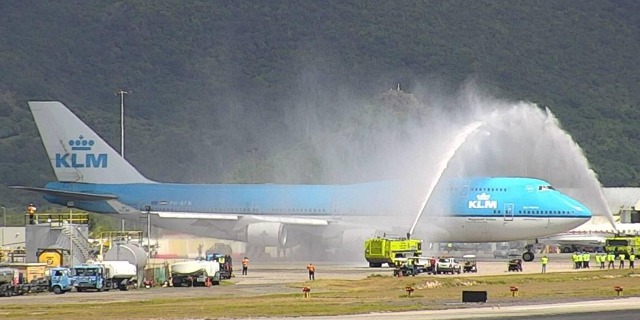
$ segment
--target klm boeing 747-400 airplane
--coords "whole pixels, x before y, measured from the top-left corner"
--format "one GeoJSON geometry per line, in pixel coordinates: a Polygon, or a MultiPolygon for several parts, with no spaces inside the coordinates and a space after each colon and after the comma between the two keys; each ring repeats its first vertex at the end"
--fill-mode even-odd
{"type": "MultiPolygon", "coordinates": [[[[126,219],[138,220],[141,212],[153,215],[152,223],[159,227],[215,238],[244,241],[253,246],[295,247],[311,236],[338,245],[357,239],[373,235],[375,231],[407,230],[413,217],[401,220],[400,213],[406,216],[408,184],[401,181],[384,181],[343,185],[214,184],[180,184],[155,182],[144,177],[101,138],[60,102],[52,101],[28,102],[58,181],[49,183],[43,188],[18,186],[18,188],[41,193],[51,203],[70,206],[97,213],[117,214],[126,219]]],[[[559,233],[577,227],[592,218],[590,210],[577,201],[551,187],[549,183],[539,179],[515,177],[469,177],[443,180],[435,189],[433,196],[440,205],[429,206],[416,235],[442,242],[494,242],[530,239],[559,233]]],[[[523,256],[526,261],[533,260],[533,253],[527,252],[523,256]]]]}

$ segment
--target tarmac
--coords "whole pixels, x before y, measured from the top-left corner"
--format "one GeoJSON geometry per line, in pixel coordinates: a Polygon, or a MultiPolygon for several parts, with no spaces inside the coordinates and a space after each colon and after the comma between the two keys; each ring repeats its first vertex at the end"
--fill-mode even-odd
{"type": "MultiPolygon", "coordinates": [[[[177,293],[182,297],[250,296],[279,293],[298,293],[300,288],[288,286],[289,284],[307,281],[306,264],[312,262],[316,265],[316,279],[363,279],[373,274],[392,275],[393,268],[370,268],[365,261],[341,263],[307,261],[289,262],[281,261],[265,262],[251,261],[247,276],[240,275],[240,270],[235,271],[236,276],[230,280],[235,286],[217,286],[213,289],[204,287],[184,288],[158,288],[121,291],[70,293],[59,296],[45,294],[0,298],[0,306],[11,304],[44,304],[55,303],[58,297],[63,297],[65,304],[80,304],[90,302],[130,302],[175,297],[177,293]]],[[[435,311],[424,311],[389,313],[374,313],[358,315],[346,315],[335,317],[295,317],[295,319],[365,319],[387,319],[392,316],[402,319],[531,319],[589,319],[603,319],[601,312],[606,311],[606,318],[639,319],[640,297],[622,297],[617,299],[590,301],[501,306],[489,303],[481,305],[477,308],[459,308],[435,311]],[[582,313],[579,318],[573,317],[578,313],[582,313]]],[[[488,275],[513,274],[507,270],[507,259],[499,259],[480,257],[478,264],[478,272],[455,275],[438,275],[438,277],[473,277],[477,275],[488,275]]],[[[547,272],[583,272],[573,268],[569,254],[550,254],[547,272]]],[[[523,263],[523,274],[541,273],[540,263],[537,258],[535,262],[523,263]]]]}

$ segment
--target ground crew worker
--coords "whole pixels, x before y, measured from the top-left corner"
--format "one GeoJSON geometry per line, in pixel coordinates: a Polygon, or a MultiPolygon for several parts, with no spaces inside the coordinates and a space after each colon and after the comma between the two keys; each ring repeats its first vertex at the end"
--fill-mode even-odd
{"type": "Polygon", "coordinates": [[[591,259],[590,253],[589,253],[585,251],[582,256],[583,260],[583,268],[590,268],[590,257],[591,259]]]}
{"type": "Polygon", "coordinates": [[[27,206],[27,210],[29,217],[29,224],[35,224],[35,213],[37,209],[35,205],[32,203],[31,203],[27,206]]]}
{"type": "Polygon", "coordinates": [[[605,265],[606,259],[607,254],[604,252],[603,252],[599,254],[600,258],[600,269],[605,269],[605,265]]]}
{"type": "Polygon", "coordinates": [[[629,255],[629,267],[630,269],[634,269],[634,265],[635,255],[632,251],[629,255]]]}
{"type": "Polygon", "coordinates": [[[574,265],[574,269],[578,269],[579,268],[577,260],[577,251],[576,253],[575,251],[571,257],[572,261],[574,265]]]}
{"type": "Polygon", "coordinates": [[[595,253],[595,260],[597,265],[599,265],[599,268],[602,269],[601,255],[599,253],[595,253]]]}
{"type": "Polygon", "coordinates": [[[315,270],[316,270],[315,266],[311,263],[310,262],[307,266],[308,273],[309,279],[310,280],[315,280],[315,270]]]}
{"type": "Polygon", "coordinates": [[[610,251],[607,255],[607,259],[608,263],[607,269],[615,269],[615,265],[614,260],[615,262],[615,256],[614,252],[610,251]]]}
{"type": "Polygon", "coordinates": [[[580,252],[577,252],[575,253],[576,257],[576,269],[578,269],[582,268],[583,265],[582,264],[583,260],[582,255],[580,252]]]}
{"type": "Polygon", "coordinates": [[[624,268],[625,254],[622,252],[618,254],[618,257],[620,261],[619,264],[619,268],[622,269],[624,268]]]}
{"type": "Polygon", "coordinates": [[[249,260],[248,257],[245,256],[242,261],[242,275],[247,275],[248,269],[249,260]]]}
{"type": "Polygon", "coordinates": [[[546,267],[548,263],[548,258],[546,255],[542,257],[541,260],[542,269],[542,273],[546,273],[546,267]]]}

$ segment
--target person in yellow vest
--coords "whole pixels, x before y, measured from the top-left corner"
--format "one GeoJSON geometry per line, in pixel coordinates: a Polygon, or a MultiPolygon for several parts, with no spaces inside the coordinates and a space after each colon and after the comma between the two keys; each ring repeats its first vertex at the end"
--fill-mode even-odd
{"type": "Polygon", "coordinates": [[[629,255],[629,267],[630,269],[634,269],[635,253],[632,251],[629,255]]]}
{"type": "Polygon", "coordinates": [[[30,203],[27,207],[27,212],[29,216],[29,224],[35,224],[35,213],[37,209],[35,205],[32,203],[30,203]]]}
{"type": "Polygon", "coordinates": [[[625,258],[626,256],[624,252],[620,252],[618,255],[618,259],[620,260],[619,263],[619,268],[622,269],[624,268],[624,264],[625,258]]]}
{"type": "Polygon", "coordinates": [[[582,255],[583,264],[583,268],[590,268],[590,259],[591,257],[589,253],[585,251],[582,255]]]}
{"type": "Polygon", "coordinates": [[[548,263],[548,258],[546,255],[542,257],[541,260],[542,269],[542,273],[546,273],[546,267],[548,263]]]}
{"type": "Polygon", "coordinates": [[[572,261],[574,265],[574,269],[578,269],[579,265],[578,267],[577,256],[577,252],[574,252],[572,256],[571,257],[572,261]]]}
{"type": "Polygon", "coordinates": [[[579,252],[577,252],[575,253],[576,257],[576,269],[578,269],[582,268],[583,264],[582,265],[583,259],[582,254],[579,252]]]}
{"type": "Polygon", "coordinates": [[[615,269],[615,255],[613,251],[610,251],[607,255],[606,259],[608,262],[607,270],[608,269],[615,269]]]}
{"type": "Polygon", "coordinates": [[[604,252],[603,252],[599,254],[600,258],[600,269],[605,269],[605,265],[606,259],[607,254],[604,252]]]}
{"type": "Polygon", "coordinates": [[[602,269],[601,260],[601,256],[597,253],[593,254],[595,255],[595,261],[598,266],[599,264],[600,269],[602,269]]]}

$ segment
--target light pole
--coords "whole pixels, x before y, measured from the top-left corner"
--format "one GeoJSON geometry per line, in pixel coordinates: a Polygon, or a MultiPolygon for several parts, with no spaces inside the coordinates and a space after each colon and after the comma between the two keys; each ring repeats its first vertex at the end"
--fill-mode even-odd
{"type": "Polygon", "coordinates": [[[147,215],[147,258],[149,262],[151,258],[151,247],[150,243],[151,229],[151,218],[150,214],[151,207],[149,206],[145,206],[145,208],[147,215]]]}
{"type": "Polygon", "coordinates": [[[6,209],[5,207],[1,207],[3,211],[3,216],[2,233],[1,237],[2,241],[0,247],[4,247],[4,230],[6,227],[6,209]]]}
{"type": "Polygon", "coordinates": [[[121,157],[124,158],[124,95],[130,93],[130,90],[129,92],[121,89],[121,90],[116,93],[121,96],[120,97],[120,109],[121,113],[120,117],[121,131],[121,157]]]}

